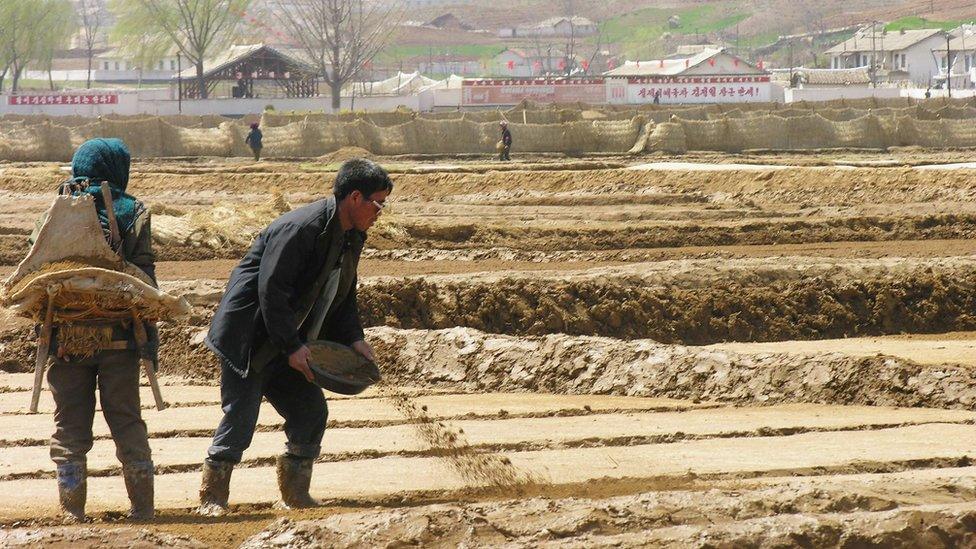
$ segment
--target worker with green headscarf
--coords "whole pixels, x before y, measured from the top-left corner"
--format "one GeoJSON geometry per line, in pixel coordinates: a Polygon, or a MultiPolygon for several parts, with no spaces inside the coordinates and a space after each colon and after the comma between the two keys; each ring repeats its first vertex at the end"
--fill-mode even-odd
{"type": "MultiPolygon", "coordinates": [[[[121,463],[125,485],[131,502],[130,518],[146,520],[154,517],[153,468],[146,425],[141,416],[139,392],[140,358],[156,359],[158,333],[153,325],[147,325],[149,343],[142,346],[137,345],[132,321],[106,320],[63,323],[54,326],[49,352],[53,359],[47,378],[55,403],[55,431],[51,440],[50,455],[55,463],[60,505],[67,519],[84,521],[87,490],[86,455],[93,445],[92,429],[96,405],[96,387],[103,413],[116,446],[116,454],[121,463]],[[87,332],[101,337],[83,337],[87,332]]],[[[122,258],[141,269],[155,283],[155,257],[152,250],[149,213],[143,204],[126,192],[129,176],[130,154],[124,143],[117,139],[93,139],[82,144],[74,154],[72,162],[72,178],[61,184],[59,194],[76,196],[91,195],[107,241],[122,258]],[[103,190],[104,184],[109,186],[115,222],[113,228],[103,190]]]]}

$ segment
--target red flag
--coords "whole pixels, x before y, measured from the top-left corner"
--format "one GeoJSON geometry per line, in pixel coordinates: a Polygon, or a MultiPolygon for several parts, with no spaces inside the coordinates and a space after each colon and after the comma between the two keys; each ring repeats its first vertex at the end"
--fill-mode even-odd
{"type": "Polygon", "coordinates": [[[561,59],[560,59],[558,63],[558,67],[560,70],[564,70],[566,66],[566,64],[565,60],[561,59]]]}
{"type": "Polygon", "coordinates": [[[615,68],[615,62],[612,60],[608,60],[607,65],[609,70],[611,70],[615,68]]]}
{"type": "Polygon", "coordinates": [[[710,66],[715,66],[716,60],[714,58],[710,58],[709,61],[710,66]]]}
{"type": "Polygon", "coordinates": [[[733,62],[734,62],[734,66],[737,67],[739,66],[739,61],[736,57],[733,62]]]}
{"type": "Polygon", "coordinates": [[[583,60],[581,63],[582,66],[585,72],[586,71],[589,69],[589,63],[587,60],[583,60]]]}
{"type": "Polygon", "coordinates": [[[507,67],[510,71],[514,69],[514,62],[513,60],[509,60],[508,62],[507,60],[507,67]]]}
{"type": "Polygon", "coordinates": [[[764,62],[761,60],[759,60],[757,64],[757,66],[761,71],[764,67],[764,62]]]}

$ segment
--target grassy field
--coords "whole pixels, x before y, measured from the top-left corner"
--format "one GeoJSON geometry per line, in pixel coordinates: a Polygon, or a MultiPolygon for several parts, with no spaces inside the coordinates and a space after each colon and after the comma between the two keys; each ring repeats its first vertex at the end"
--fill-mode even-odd
{"type": "Polygon", "coordinates": [[[887,24],[884,28],[889,31],[924,29],[939,28],[945,30],[950,30],[959,26],[964,23],[970,23],[976,19],[968,20],[936,21],[928,20],[924,18],[915,16],[910,16],[898,19],[887,24]]]}
{"type": "Polygon", "coordinates": [[[702,41],[705,35],[734,27],[737,23],[747,18],[749,14],[736,10],[730,1],[678,9],[647,8],[609,19],[603,23],[604,42],[620,44],[622,51],[629,54],[653,53],[658,49],[654,45],[667,33],[674,35],[702,35],[702,41]],[[668,18],[677,14],[680,18],[680,24],[675,28],[669,28],[668,18]]]}
{"type": "Polygon", "coordinates": [[[383,50],[378,57],[383,62],[392,62],[398,60],[432,57],[436,60],[443,56],[455,56],[476,57],[480,59],[490,58],[505,50],[507,46],[500,44],[470,44],[466,45],[435,45],[431,46],[409,45],[393,45],[383,50]]]}

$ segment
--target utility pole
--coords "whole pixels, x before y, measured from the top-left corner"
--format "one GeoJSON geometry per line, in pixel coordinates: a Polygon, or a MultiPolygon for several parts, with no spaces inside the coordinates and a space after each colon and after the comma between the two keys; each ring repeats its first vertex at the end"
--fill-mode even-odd
{"type": "Polygon", "coordinates": [[[740,57],[741,57],[740,51],[739,48],[740,47],[739,42],[739,23],[737,22],[735,26],[735,54],[740,57]]]}
{"type": "Polygon", "coordinates": [[[177,64],[178,96],[178,112],[182,115],[182,104],[183,88],[182,84],[181,67],[181,55],[179,51],[177,51],[177,64]]]}
{"type": "Polygon", "coordinates": [[[872,20],[872,33],[871,37],[872,43],[871,64],[869,68],[872,85],[873,89],[877,87],[876,70],[876,30],[877,22],[872,20]]]}
{"type": "Polygon", "coordinates": [[[792,88],[794,87],[794,74],[793,67],[794,63],[793,60],[793,43],[791,40],[789,43],[789,87],[792,88]]]}
{"type": "Polygon", "coordinates": [[[946,37],[946,86],[948,97],[951,98],[951,77],[952,63],[950,47],[950,36],[947,32],[946,37]]]}

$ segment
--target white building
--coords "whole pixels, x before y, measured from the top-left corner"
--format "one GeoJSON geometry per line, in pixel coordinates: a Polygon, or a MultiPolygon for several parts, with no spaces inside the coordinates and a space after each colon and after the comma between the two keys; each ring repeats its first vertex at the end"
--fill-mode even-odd
{"type": "Polygon", "coordinates": [[[853,37],[827,50],[825,54],[830,57],[830,69],[850,69],[862,67],[872,68],[879,73],[884,71],[891,80],[908,80],[918,86],[927,86],[933,78],[939,74],[939,66],[932,52],[941,45],[945,46],[945,32],[939,29],[904,30],[887,32],[877,28],[873,31],[869,28],[857,32],[853,37]]]}
{"type": "Polygon", "coordinates": [[[968,88],[973,88],[976,81],[976,26],[970,25],[964,25],[950,32],[951,38],[948,43],[944,41],[932,51],[933,55],[937,61],[939,68],[938,81],[944,82],[950,60],[952,64],[951,73],[951,84],[953,89],[968,88]]]}
{"type": "Polygon", "coordinates": [[[607,102],[615,104],[644,104],[657,102],[661,104],[754,102],[767,102],[771,100],[771,85],[769,72],[719,48],[706,48],[696,53],[669,56],[667,59],[628,61],[621,66],[605,73],[607,102]]]}
{"type": "MultiPolygon", "coordinates": [[[[94,50],[91,65],[91,78],[93,82],[118,84],[125,83],[167,83],[178,71],[178,64],[175,52],[168,54],[150,67],[140,68],[136,62],[116,48],[94,50]]],[[[87,54],[84,50],[75,49],[62,52],[55,58],[50,77],[56,83],[83,82],[87,81],[87,54]]],[[[25,77],[31,79],[48,80],[48,72],[33,66],[26,71],[25,77]]],[[[184,57],[182,68],[186,68],[187,62],[184,57]]]]}

